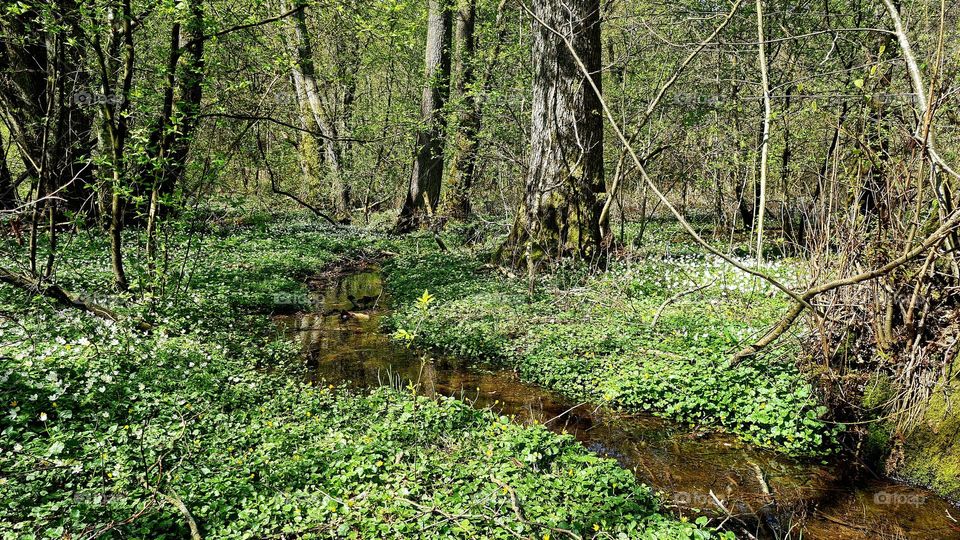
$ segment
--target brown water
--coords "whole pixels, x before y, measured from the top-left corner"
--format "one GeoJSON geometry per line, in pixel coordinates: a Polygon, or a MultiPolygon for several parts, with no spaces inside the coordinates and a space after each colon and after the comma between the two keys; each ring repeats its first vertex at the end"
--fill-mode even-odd
{"type": "Polygon", "coordinates": [[[275,317],[278,325],[300,342],[311,380],[350,384],[358,388],[415,384],[421,394],[455,396],[479,408],[488,408],[527,424],[545,424],[554,431],[573,434],[589,450],[615,459],[644,482],[662,493],[667,506],[676,514],[692,517],[706,514],[744,538],[866,539],[901,538],[960,540],[959,509],[928,491],[884,479],[853,482],[840,480],[841,462],[828,466],[805,463],[746,445],[729,435],[704,433],[647,414],[615,415],[589,404],[580,404],[519,379],[513,371],[408,349],[381,333],[379,319],[386,305],[380,273],[370,269],[353,274],[314,282],[313,308],[308,312],[275,317]]]}

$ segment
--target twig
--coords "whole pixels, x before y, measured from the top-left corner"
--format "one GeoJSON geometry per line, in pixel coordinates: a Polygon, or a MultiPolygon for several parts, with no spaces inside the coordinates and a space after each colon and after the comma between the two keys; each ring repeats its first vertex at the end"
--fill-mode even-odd
{"type": "Polygon", "coordinates": [[[586,404],[588,402],[581,402],[571,407],[552,418],[542,423],[545,426],[558,419],[566,415],[576,409],[586,404]]]}
{"type": "Polygon", "coordinates": [[[658,309],[651,323],[651,329],[655,328],[662,313],[667,306],[668,305],[683,297],[700,291],[710,287],[716,283],[716,278],[713,281],[706,285],[699,286],[676,294],[667,299],[658,309]]]}
{"type": "Polygon", "coordinates": [[[781,537],[781,527],[776,517],[772,511],[764,510],[768,507],[777,508],[777,501],[765,478],[762,470],[756,463],[750,462],[750,464],[754,470],[756,478],[761,488],[762,493],[767,497],[768,502],[761,507],[759,511],[761,515],[773,534],[775,538],[781,537]]]}
{"type": "Polygon", "coordinates": [[[400,497],[399,500],[410,505],[427,514],[436,513],[441,515],[451,521],[463,519],[483,519],[486,517],[475,514],[450,514],[435,506],[431,506],[423,505],[409,499],[400,497]]]}
{"type": "Polygon", "coordinates": [[[490,480],[509,493],[511,505],[517,519],[523,523],[532,526],[545,528],[550,530],[559,534],[565,534],[572,538],[580,540],[582,537],[572,531],[566,529],[534,523],[525,518],[522,512],[515,492],[510,486],[491,475],[490,480]]]}
{"type": "MultiPolygon", "coordinates": [[[[744,0],[737,0],[726,17],[715,29],[712,33],[695,48],[677,68],[669,80],[661,86],[656,96],[648,105],[644,115],[638,123],[635,134],[639,134],[641,129],[647,122],[667,91],[674,85],[681,75],[697,55],[705,49],[728,25],[744,0]]],[[[612,185],[607,200],[603,206],[599,220],[601,224],[607,219],[614,199],[620,185],[622,176],[616,176],[612,185]]],[[[645,160],[648,160],[666,146],[646,156],[645,160]]]]}

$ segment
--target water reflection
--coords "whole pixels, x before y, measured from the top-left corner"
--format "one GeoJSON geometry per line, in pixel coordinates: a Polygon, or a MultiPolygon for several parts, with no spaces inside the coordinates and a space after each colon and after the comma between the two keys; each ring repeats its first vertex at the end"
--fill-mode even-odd
{"type": "Polygon", "coordinates": [[[408,349],[380,333],[380,317],[386,302],[380,273],[374,270],[348,275],[315,291],[313,312],[275,317],[278,324],[300,342],[311,381],[345,382],[360,389],[390,384],[396,386],[417,385],[419,394],[454,396],[481,408],[490,408],[523,423],[546,423],[551,430],[571,434],[593,452],[616,459],[644,482],[663,492],[664,501],[678,514],[690,516],[705,515],[729,517],[727,524],[744,536],[821,539],[866,539],[885,538],[960,539],[960,528],[949,515],[960,515],[953,506],[929,492],[881,480],[849,486],[840,481],[829,467],[799,462],[773,453],[753,448],[728,435],[701,433],[646,414],[623,416],[601,411],[588,404],[578,404],[536,386],[523,383],[510,371],[408,349]]]}

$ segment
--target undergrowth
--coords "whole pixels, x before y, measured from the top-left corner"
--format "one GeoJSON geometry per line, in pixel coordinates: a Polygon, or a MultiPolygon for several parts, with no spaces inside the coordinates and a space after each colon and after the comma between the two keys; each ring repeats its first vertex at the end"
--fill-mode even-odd
{"type": "MultiPolygon", "coordinates": [[[[397,307],[387,323],[399,329],[419,323],[418,342],[467,357],[507,363],[517,369],[521,377],[579,400],[586,400],[630,411],[649,411],[679,421],[733,432],[749,442],[798,456],[821,456],[834,451],[841,428],[822,420],[827,410],[817,402],[811,387],[788,354],[781,357],[763,356],[731,365],[728,357],[742,344],[775,322],[787,305],[769,286],[732,270],[721,260],[694,254],[669,241],[659,241],[654,248],[615,263],[606,273],[592,273],[584,265],[568,264],[540,277],[532,294],[525,279],[484,265],[484,250],[401,254],[386,265],[387,281],[397,307]],[[413,299],[427,289],[437,298],[425,319],[412,305],[413,299]]],[[[792,279],[790,261],[768,263],[767,270],[786,280],[792,279]]]]}
{"type": "MultiPolygon", "coordinates": [[[[385,388],[363,396],[335,386],[304,386],[291,366],[299,363],[293,343],[276,332],[265,313],[280,299],[305,294],[302,278],[340,257],[384,249],[387,239],[308,226],[254,225],[210,231],[203,241],[190,241],[174,232],[166,241],[172,268],[162,296],[138,287],[127,297],[97,294],[110,282],[104,239],[96,235],[78,237],[68,246],[58,280],[70,289],[94,297],[127,315],[149,317],[155,326],[150,335],[59,306],[6,286],[0,287],[0,381],[3,409],[0,419],[0,529],[4,538],[187,538],[191,519],[204,538],[331,537],[358,538],[465,538],[564,537],[563,528],[591,538],[707,538],[706,517],[695,525],[660,516],[656,497],[613,461],[593,456],[570,437],[553,434],[541,427],[524,427],[451,399],[429,399],[385,388]]],[[[132,259],[129,266],[135,276],[143,261],[132,259]]]]}

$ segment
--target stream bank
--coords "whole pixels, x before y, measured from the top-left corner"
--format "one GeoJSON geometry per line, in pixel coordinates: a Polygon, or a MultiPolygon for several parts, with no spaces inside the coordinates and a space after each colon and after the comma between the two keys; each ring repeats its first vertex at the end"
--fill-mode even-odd
{"type": "Polygon", "coordinates": [[[592,404],[572,402],[555,393],[520,380],[514,371],[403,347],[380,331],[380,320],[390,304],[377,266],[358,267],[346,273],[332,272],[311,283],[311,309],[274,317],[277,325],[299,342],[312,382],[345,383],[359,389],[415,385],[420,394],[453,396],[478,408],[489,408],[521,424],[546,424],[552,431],[571,434],[584,446],[598,455],[612,458],[662,494],[665,505],[680,517],[718,517],[725,527],[745,537],[793,537],[835,539],[912,538],[960,539],[960,530],[949,516],[958,513],[949,503],[930,492],[883,479],[863,480],[852,484],[843,477],[843,463],[814,464],[750,446],[730,435],[697,431],[648,414],[614,414],[592,404]]]}

